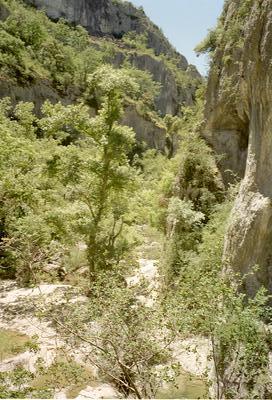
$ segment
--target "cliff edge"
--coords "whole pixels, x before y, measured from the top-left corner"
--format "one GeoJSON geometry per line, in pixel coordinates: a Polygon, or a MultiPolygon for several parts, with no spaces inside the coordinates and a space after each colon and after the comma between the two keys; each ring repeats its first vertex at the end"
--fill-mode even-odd
{"type": "Polygon", "coordinates": [[[205,135],[218,154],[224,154],[220,162],[220,167],[226,183],[232,180],[233,173],[244,178],[232,212],[231,219],[225,242],[224,255],[225,267],[246,276],[244,286],[245,291],[250,295],[254,295],[260,286],[265,286],[272,294],[272,209],[271,205],[272,195],[272,122],[272,18],[272,4],[270,0],[252,0],[244,1],[230,0],[225,3],[224,10],[217,27],[202,44],[203,50],[208,51],[212,54],[211,72],[209,77],[206,110],[207,121],[205,135]]]}
{"type": "Polygon", "coordinates": [[[133,31],[139,34],[147,33],[148,47],[154,49],[156,55],[163,54],[171,56],[179,56],[180,66],[183,70],[188,67],[188,63],[185,57],[177,53],[158,27],[147,18],[142,8],[135,7],[130,2],[117,0],[25,0],[25,2],[39,9],[45,10],[46,14],[53,20],[57,20],[61,18],[65,18],[71,23],[82,26],[87,29],[90,35],[99,36],[110,36],[120,40],[126,33],[133,31]]]}

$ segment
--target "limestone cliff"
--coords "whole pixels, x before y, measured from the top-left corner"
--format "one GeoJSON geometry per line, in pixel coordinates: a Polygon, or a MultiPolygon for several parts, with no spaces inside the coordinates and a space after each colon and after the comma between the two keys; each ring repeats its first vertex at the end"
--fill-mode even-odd
{"type": "Polygon", "coordinates": [[[121,52],[116,54],[112,62],[114,65],[119,67],[126,60],[135,68],[149,72],[151,75],[153,80],[157,82],[162,86],[159,94],[155,99],[155,109],[163,116],[167,114],[176,115],[180,113],[180,105],[192,106],[194,102],[194,97],[197,86],[201,80],[201,76],[194,65],[188,65],[186,69],[179,68],[181,72],[186,74],[191,82],[190,85],[183,87],[178,84],[176,76],[162,59],[155,57],[150,54],[139,53],[135,51],[126,54],[121,52]]]}
{"type": "Polygon", "coordinates": [[[8,17],[9,13],[7,8],[3,5],[5,4],[0,4],[0,21],[3,20],[4,20],[8,17]]]}
{"type": "Polygon", "coordinates": [[[100,36],[111,36],[120,39],[125,34],[132,31],[139,33],[147,33],[148,39],[148,46],[154,49],[156,55],[163,54],[174,56],[178,56],[180,61],[180,67],[186,69],[188,65],[187,61],[185,57],[176,52],[172,46],[157,26],[150,21],[146,16],[143,10],[135,7],[127,1],[115,0],[25,0],[26,3],[33,5],[39,9],[45,10],[48,16],[53,19],[65,18],[71,23],[80,25],[86,28],[91,35],[100,36]]]}
{"type": "Polygon", "coordinates": [[[207,124],[205,134],[218,153],[226,153],[226,158],[221,160],[221,169],[227,183],[231,178],[225,170],[230,168],[232,172],[244,177],[232,214],[230,224],[225,242],[224,259],[226,267],[242,274],[249,274],[255,266],[259,265],[259,271],[248,276],[245,281],[245,290],[250,295],[254,295],[259,287],[263,285],[272,293],[272,183],[272,103],[272,4],[271,0],[230,0],[226,2],[223,14],[215,31],[211,33],[204,47],[213,53],[211,69],[208,86],[208,92],[206,110],[207,124]]]}
{"type": "Polygon", "coordinates": [[[160,59],[156,59],[156,56],[163,55],[175,59],[178,69],[187,73],[191,78],[192,82],[201,78],[195,67],[189,65],[185,57],[177,52],[166,38],[160,29],[154,24],[149,19],[141,8],[137,8],[127,1],[101,0],[60,0],[56,1],[48,0],[25,0],[25,2],[45,11],[50,18],[54,20],[64,18],[73,24],[78,24],[86,28],[90,35],[120,39],[126,34],[130,32],[147,35],[147,47],[154,51],[154,55],[133,53],[128,55],[119,53],[113,62],[118,66],[122,64],[127,57],[131,64],[136,68],[150,72],[154,80],[160,83],[162,87],[160,94],[156,100],[155,104],[156,108],[162,115],[169,114],[176,115],[179,111],[180,104],[192,105],[194,100],[195,86],[193,83],[191,87],[178,87],[176,78],[164,61],[160,59]]]}
{"type": "MultiPolygon", "coordinates": [[[[159,83],[161,88],[152,105],[152,113],[156,114],[155,118],[147,118],[148,113],[137,113],[137,106],[134,111],[129,106],[125,114],[124,121],[135,130],[138,141],[144,141],[149,146],[164,151],[166,147],[166,131],[162,124],[155,121],[168,114],[176,115],[180,113],[181,105],[189,106],[193,104],[196,89],[202,78],[194,66],[188,65],[187,60],[174,49],[158,27],[149,20],[142,9],[134,7],[131,3],[117,0],[59,0],[55,1],[47,0],[26,0],[22,3],[26,3],[36,8],[29,7],[32,13],[36,13],[35,8],[45,10],[46,14],[54,21],[64,18],[73,25],[82,25],[87,29],[90,36],[90,47],[94,49],[94,53],[100,49],[100,54],[104,54],[104,49],[107,45],[111,48],[110,55],[101,61],[112,64],[117,67],[122,67],[128,63],[130,67],[149,72],[153,80],[159,83]],[[142,48],[130,46],[122,39],[124,35],[131,32],[146,35],[146,41],[142,48]]],[[[37,68],[35,51],[31,53],[25,48],[27,55],[22,59],[27,60],[34,57],[32,65],[24,69],[28,73],[35,64],[34,73],[29,79],[24,77],[23,82],[17,79],[18,74],[14,71],[11,82],[4,76],[0,74],[0,97],[10,96],[14,104],[19,101],[32,101],[35,105],[35,111],[39,113],[40,106],[47,99],[54,102],[61,100],[64,104],[73,102],[82,94],[74,81],[64,89],[66,90],[58,91],[51,77],[45,74],[37,77],[36,71],[40,72],[45,70],[37,68]]],[[[0,20],[5,21],[8,16],[9,2],[0,0],[0,20]]],[[[65,60],[67,54],[57,54],[52,61],[54,65],[56,58],[65,60]]],[[[65,82],[66,78],[62,65],[59,71],[65,82]]],[[[7,51],[4,45],[3,52],[7,51]]]]}

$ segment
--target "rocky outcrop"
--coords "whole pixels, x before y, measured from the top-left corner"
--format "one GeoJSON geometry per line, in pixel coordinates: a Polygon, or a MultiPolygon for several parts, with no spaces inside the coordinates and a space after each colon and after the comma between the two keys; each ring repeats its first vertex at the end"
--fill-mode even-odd
{"type": "Polygon", "coordinates": [[[65,95],[61,96],[59,92],[53,88],[49,81],[45,80],[39,80],[34,83],[29,84],[21,86],[17,84],[12,81],[9,81],[0,77],[0,99],[5,97],[9,97],[13,105],[15,105],[21,101],[34,103],[34,108],[35,114],[40,116],[43,103],[47,100],[54,104],[60,101],[65,105],[71,104],[76,101],[77,96],[75,92],[71,90],[65,95]]]}
{"type": "Polygon", "coordinates": [[[8,9],[2,4],[0,2],[0,21],[3,21],[8,17],[9,13],[8,9]]]}
{"type": "MultiPolygon", "coordinates": [[[[236,173],[242,176],[245,168],[244,178],[231,216],[230,225],[226,237],[224,253],[225,268],[246,275],[244,288],[249,295],[254,295],[260,286],[265,286],[272,294],[272,155],[272,62],[272,4],[270,0],[252,0],[248,2],[233,0],[227,2],[221,22],[225,36],[218,42],[213,59],[212,69],[209,80],[208,97],[206,112],[208,117],[206,135],[214,145],[215,149],[222,153],[224,145],[228,157],[220,164],[224,174],[224,168],[229,167],[236,173]],[[237,31],[239,35],[237,43],[233,42],[230,34],[237,31]],[[259,267],[258,271],[254,272],[255,265],[259,267]]],[[[226,182],[229,177],[225,174],[226,182]]]]}
{"type": "Polygon", "coordinates": [[[164,61],[156,57],[161,54],[165,55],[176,60],[178,68],[183,71],[187,71],[189,77],[194,81],[198,81],[202,78],[194,66],[189,66],[186,58],[175,51],[175,50],[156,25],[155,25],[147,18],[142,9],[138,9],[128,2],[108,0],[60,0],[56,1],[48,0],[25,0],[25,2],[45,11],[50,18],[57,20],[62,17],[74,24],[79,24],[85,27],[91,35],[100,36],[109,36],[120,39],[124,34],[134,31],[139,34],[147,34],[147,47],[154,49],[154,56],[147,54],[139,54],[137,51],[126,54],[123,51],[117,52],[112,61],[116,66],[120,66],[126,59],[136,68],[150,72],[154,80],[160,83],[162,87],[159,95],[155,101],[155,108],[162,115],[170,114],[175,115],[180,111],[180,105],[183,104],[189,106],[193,104],[196,85],[181,87],[178,86],[176,77],[173,72],[169,69],[164,61]]]}
{"type": "Polygon", "coordinates": [[[125,109],[125,112],[122,121],[123,124],[132,127],[136,135],[136,139],[139,144],[144,143],[147,147],[159,150],[164,152],[166,149],[166,131],[164,128],[160,127],[154,122],[144,117],[139,114],[134,106],[130,106],[125,109]]]}
{"type": "Polygon", "coordinates": [[[178,68],[188,76],[188,80],[191,80],[190,85],[186,85],[182,87],[178,85],[177,78],[175,75],[163,60],[150,54],[140,54],[136,52],[130,52],[126,53],[122,52],[117,52],[111,60],[112,64],[119,68],[126,60],[135,68],[149,72],[151,75],[153,80],[159,83],[161,87],[159,94],[155,99],[155,108],[158,113],[163,116],[167,114],[176,115],[180,113],[180,105],[192,106],[194,103],[195,92],[197,87],[202,80],[202,78],[195,66],[187,64],[178,68]]]}
{"type": "Polygon", "coordinates": [[[145,54],[140,55],[136,53],[130,56],[130,61],[133,66],[138,69],[145,70],[151,73],[153,79],[161,84],[162,88],[159,95],[155,100],[155,107],[162,115],[169,114],[175,115],[178,111],[179,99],[179,94],[177,84],[174,76],[162,60],[156,59],[149,55],[145,54]]]}
{"type": "Polygon", "coordinates": [[[63,18],[74,24],[79,24],[86,28],[91,35],[100,36],[111,36],[116,38],[120,38],[125,34],[132,31],[139,33],[146,33],[149,47],[154,49],[156,55],[163,53],[172,56],[179,57],[179,61],[180,67],[184,68],[188,64],[185,57],[176,52],[157,26],[150,21],[146,16],[144,12],[141,8],[137,8],[127,1],[113,0],[25,0],[25,2],[34,6],[40,9],[44,9],[49,17],[55,20],[63,18]]]}
{"type": "MultiPolygon", "coordinates": [[[[66,94],[61,96],[59,92],[53,88],[49,81],[41,80],[28,85],[20,86],[11,81],[9,81],[0,78],[0,98],[9,97],[13,105],[15,105],[21,101],[34,103],[34,113],[40,117],[42,104],[47,100],[54,104],[60,101],[62,104],[66,105],[74,103],[78,97],[79,94],[75,88],[70,88],[66,94]]],[[[156,123],[141,115],[137,112],[135,106],[130,106],[125,109],[125,112],[121,122],[133,128],[135,132],[136,139],[139,144],[144,143],[149,148],[153,148],[164,152],[166,149],[166,133],[165,129],[156,125],[156,123]]]]}
{"type": "Polygon", "coordinates": [[[160,114],[164,115],[168,114],[175,115],[179,113],[181,105],[192,106],[194,102],[194,98],[196,86],[193,82],[200,82],[201,76],[194,66],[189,66],[187,63],[186,67],[179,67],[182,71],[186,72],[191,79],[193,85],[181,88],[178,84],[174,74],[162,60],[153,58],[152,56],[145,54],[141,55],[136,53],[129,57],[131,64],[136,68],[150,72],[154,80],[160,83],[162,87],[158,97],[155,100],[155,107],[160,114]]]}
{"type": "MultiPolygon", "coordinates": [[[[134,67],[141,70],[148,71],[156,82],[160,83],[161,87],[159,94],[155,99],[154,109],[161,117],[167,114],[178,115],[182,104],[188,106],[193,105],[196,88],[201,77],[195,67],[189,66],[187,60],[174,49],[157,26],[148,19],[142,9],[134,7],[131,3],[117,0],[59,0],[55,1],[47,0],[25,0],[26,3],[39,9],[43,9],[51,19],[56,20],[60,18],[65,18],[73,24],[79,24],[85,27],[92,36],[92,45],[99,48],[104,43],[104,39],[109,40],[114,43],[115,53],[109,58],[108,62],[119,68],[126,60],[134,67]],[[147,34],[147,45],[155,51],[139,51],[127,47],[120,39],[125,34],[132,31],[147,34]],[[186,75],[184,86],[180,85],[177,78],[179,70],[186,75]],[[168,65],[167,59],[174,64],[174,72],[168,65]],[[157,57],[163,53],[166,57],[157,57]],[[99,37],[105,37],[101,41],[99,37]]],[[[54,103],[60,100],[64,104],[69,104],[74,102],[80,94],[76,88],[69,88],[65,94],[56,90],[48,81],[38,80],[24,85],[14,84],[2,78],[0,82],[0,98],[7,96],[11,97],[13,104],[19,101],[34,101],[35,111],[39,115],[41,106],[47,98],[54,103]]],[[[136,108],[129,107],[125,112],[124,122],[135,130],[138,142],[145,142],[147,146],[164,151],[166,146],[166,131],[148,118],[136,112],[136,108]]],[[[0,5],[0,19],[6,19],[8,11],[5,7],[0,5]]]]}

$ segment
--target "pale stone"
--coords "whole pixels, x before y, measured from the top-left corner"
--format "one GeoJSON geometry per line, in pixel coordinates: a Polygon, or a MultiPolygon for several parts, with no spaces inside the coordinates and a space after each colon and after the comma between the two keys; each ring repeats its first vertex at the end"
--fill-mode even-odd
{"type": "MultiPolygon", "coordinates": [[[[218,154],[226,154],[219,163],[220,168],[226,183],[232,181],[231,174],[235,174],[244,178],[231,217],[225,243],[224,256],[225,272],[231,269],[243,275],[251,273],[245,279],[244,289],[248,295],[253,296],[260,286],[265,286],[272,294],[272,170],[272,70],[271,66],[272,50],[272,2],[268,0],[254,2],[248,5],[247,15],[243,23],[245,34],[243,46],[238,47],[227,45],[216,48],[209,78],[206,107],[206,115],[207,121],[204,134],[218,154]],[[259,270],[255,273],[253,269],[258,264],[259,270]]],[[[235,23],[241,2],[232,0],[225,5],[223,24],[226,28],[231,26],[235,23]]]]}

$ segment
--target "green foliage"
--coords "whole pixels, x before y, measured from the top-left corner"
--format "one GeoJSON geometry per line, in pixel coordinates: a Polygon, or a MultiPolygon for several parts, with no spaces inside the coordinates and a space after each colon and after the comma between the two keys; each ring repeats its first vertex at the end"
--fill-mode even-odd
{"type": "Polygon", "coordinates": [[[148,40],[147,33],[143,34],[140,34],[134,31],[133,31],[126,33],[122,38],[123,42],[129,47],[133,49],[135,49],[145,51],[147,50],[147,42],[148,40]]]}
{"type": "Polygon", "coordinates": [[[212,55],[217,48],[223,50],[227,46],[242,47],[246,24],[246,20],[250,13],[254,4],[254,0],[244,0],[237,3],[235,12],[232,13],[231,20],[226,21],[226,10],[230,3],[226,2],[224,11],[222,15],[219,19],[216,28],[212,30],[210,30],[207,36],[195,49],[198,54],[205,53],[209,53],[212,55]]]}
{"type": "MultiPolygon", "coordinates": [[[[144,216],[141,220],[150,223],[169,235],[173,233],[173,224],[167,223],[168,215],[168,207],[173,196],[173,202],[180,200],[182,204],[188,206],[194,212],[204,214],[203,222],[207,221],[212,210],[215,204],[222,200],[223,194],[223,188],[212,151],[198,133],[201,122],[203,107],[203,87],[197,91],[197,98],[195,106],[181,109],[183,114],[182,118],[166,115],[164,121],[170,140],[174,140],[174,136],[178,136],[180,140],[180,146],[175,156],[171,158],[158,154],[153,150],[149,150],[145,152],[140,162],[143,170],[142,178],[141,191],[136,195],[134,208],[138,216],[144,216]]],[[[174,214],[169,208],[169,214],[174,214]]]]}
{"type": "MultiPolygon", "coordinates": [[[[16,80],[23,83],[27,81],[40,78],[49,79],[58,90],[62,92],[73,86],[77,87],[83,92],[87,84],[88,75],[92,73],[103,64],[111,62],[118,48],[115,44],[102,40],[92,41],[85,29],[79,26],[73,27],[61,18],[56,24],[49,20],[43,12],[39,12],[13,0],[8,2],[4,1],[10,12],[9,17],[0,24],[0,70],[2,77],[16,80]]],[[[157,90],[146,72],[140,73],[135,69],[131,69],[131,75],[140,80],[140,86],[149,85],[146,89],[146,97],[153,102],[153,92],[157,90]]],[[[146,41],[140,34],[135,38],[137,45],[146,41]]],[[[146,47],[142,43],[142,48],[146,47]]]]}
{"type": "Polygon", "coordinates": [[[67,21],[61,18],[58,22],[54,24],[50,24],[49,30],[57,41],[61,42],[63,44],[71,47],[78,51],[84,51],[89,46],[90,42],[89,36],[86,30],[80,26],[76,26],[74,30],[71,27],[67,22],[67,21]]]}
{"type": "Polygon", "coordinates": [[[4,399],[9,398],[25,398],[29,393],[28,387],[26,387],[31,381],[33,378],[33,374],[28,371],[24,367],[19,366],[13,370],[9,372],[0,372],[0,398],[4,399]]]}
{"type": "Polygon", "coordinates": [[[5,2],[10,11],[10,15],[5,21],[0,23],[0,52],[1,56],[0,69],[2,75],[23,82],[38,78],[51,79],[56,88],[62,91],[67,89],[70,85],[75,85],[83,90],[85,85],[88,74],[92,73],[98,65],[101,65],[104,55],[103,50],[98,50],[91,44],[86,30],[79,26],[74,28],[70,26],[62,19],[55,23],[51,22],[43,13],[27,7],[16,1],[5,2]]]}
{"type": "MultiPolygon", "coordinates": [[[[139,112],[154,119],[153,102],[160,89],[149,73],[135,69],[127,62],[118,70],[103,63],[112,61],[116,50],[115,42],[92,41],[82,27],[72,27],[63,20],[53,23],[43,14],[12,0],[3,2],[9,7],[10,16],[0,24],[0,77],[23,82],[38,78],[47,78],[62,92],[74,85],[84,94],[83,101],[67,106],[45,102],[39,119],[33,113],[33,103],[20,103],[14,108],[7,99],[0,102],[0,228],[0,249],[1,275],[16,277],[21,285],[35,284],[41,280],[56,279],[56,275],[49,278],[47,271],[51,263],[68,270],[68,281],[88,288],[91,301],[86,305],[71,304],[69,317],[61,320],[76,341],[88,343],[92,350],[88,355],[101,372],[123,395],[141,398],[154,397],[162,382],[173,378],[177,372],[176,364],[166,365],[170,360],[170,346],[177,331],[183,337],[200,334],[211,340],[211,358],[215,366],[217,397],[231,398],[243,395],[241,388],[251,397],[266,386],[269,344],[263,318],[266,313],[266,294],[261,290],[255,299],[248,300],[229,282],[235,279],[221,275],[224,236],[233,198],[226,195],[217,170],[213,153],[199,134],[203,119],[204,86],[198,89],[194,107],[182,107],[179,117],[166,116],[160,123],[167,129],[170,145],[179,134],[180,147],[173,158],[173,146],[169,150],[168,157],[149,149],[141,158],[132,156],[135,139],[132,129],[120,125],[124,104],[136,104],[139,112]],[[163,278],[163,309],[145,307],[142,301],[149,289],[143,283],[133,288],[127,286],[125,278],[132,263],[132,247],[139,238],[134,232],[135,224],[155,226],[166,234],[165,259],[160,268],[163,278]],[[99,328],[93,336],[90,321],[95,322],[99,328]],[[79,270],[84,270],[82,275],[74,277],[79,270]],[[92,117],[91,105],[97,113],[92,117]]],[[[21,368],[0,375],[0,397],[52,397],[54,388],[70,387],[69,397],[77,393],[90,377],[88,371],[70,360],[56,360],[48,370],[41,363],[36,376],[21,368]]],[[[253,3],[249,0],[240,3],[233,23],[226,31],[223,18],[198,50],[213,52],[217,46],[238,42],[243,35],[243,24],[253,3]]],[[[179,90],[200,84],[187,72],[179,69],[179,59],[160,56],[177,81],[179,90]]],[[[127,54],[134,50],[156,57],[147,47],[148,36],[131,33],[123,37],[127,54]]]]}
{"type": "MultiPolygon", "coordinates": [[[[10,108],[8,101],[3,100],[0,105],[0,120],[2,133],[0,141],[2,150],[0,159],[1,193],[1,210],[0,214],[2,229],[2,240],[1,244],[3,261],[1,266],[14,269],[17,263],[18,267],[17,272],[21,275],[22,281],[29,282],[33,277],[29,278],[41,264],[50,258],[50,246],[57,237],[58,233],[53,226],[45,222],[51,214],[50,201],[54,201],[58,188],[54,186],[54,182],[49,182],[46,165],[47,161],[55,153],[59,151],[54,141],[45,139],[35,140],[36,127],[34,126],[36,120],[32,113],[33,105],[29,104],[18,104],[14,111],[17,120],[10,119],[8,115],[10,108]]],[[[53,246],[55,252],[57,246],[53,246]]]]}
{"type": "MultiPolygon", "coordinates": [[[[167,313],[171,313],[170,319],[183,337],[194,335],[205,336],[211,340],[211,359],[215,366],[216,378],[217,398],[236,398],[246,393],[250,398],[259,390],[265,390],[266,386],[269,347],[267,333],[262,320],[267,302],[267,295],[261,291],[254,300],[247,301],[231,282],[239,281],[237,277],[222,275],[222,259],[224,238],[235,191],[231,190],[227,197],[216,168],[215,160],[211,150],[199,136],[198,132],[202,117],[202,91],[199,91],[195,107],[182,109],[182,123],[175,121],[180,130],[181,142],[177,155],[171,162],[159,187],[161,192],[161,227],[166,226],[167,238],[165,258],[161,267],[161,272],[164,279],[164,293],[163,302],[167,313]],[[225,201],[221,202],[225,194],[225,201]]],[[[166,123],[171,129],[172,121],[167,118],[166,123]]]]}
{"type": "Polygon", "coordinates": [[[197,54],[208,53],[212,53],[215,51],[223,33],[223,27],[222,25],[219,21],[216,29],[212,30],[210,30],[206,37],[196,46],[195,50],[197,54]]]}
{"type": "Polygon", "coordinates": [[[98,368],[101,378],[112,383],[122,396],[137,398],[154,398],[158,390],[165,380],[173,380],[178,371],[178,366],[167,364],[171,359],[170,346],[174,337],[168,329],[161,310],[148,307],[142,303],[141,298],[146,295],[146,286],[142,284],[131,287],[127,287],[114,270],[106,273],[101,273],[92,288],[93,294],[89,302],[80,306],[71,304],[68,312],[64,313],[60,310],[55,310],[56,320],[62,322],[61,329],[69,333],[71,343],[81,344],[85,342],[86,356],[90,363],[98,368]]]}
{"type": "Polygon", "coordinates": [[[74,359],[64,354],[63,356],[57,356],[52,364],[46,368],[44,364],[40,359],[36,366],[37,370],[36,375],[31,384],[32,389],[39,393],[48,392],[54,393],[54,390],[61,390],[65,389],[68,398],[76,398],[79,392],[94,381],[94,379],[91,373],[88,369],[74,361],[74,359]]]}
{"type": "Polygon", "coordinates": [[[100,269],[106,269],[118,264],[123,254],[128,250],[127,229],[129,222],[125,220],[128,207],[129,194],[134,191],[136,171],[129,164],[127,156],[134,142],[134,134],[131,128],[120,126],[118,122],[122,114],[122,99],[125,94],[131,96],[138,91],[138,87],[128,73],[104,66],[89,77],[88,97],[95,96],[101,104],[99,113],[95,118],[90,117],[89,108],[83,104],[66,107],[60,104],[53,105],[46,101],[42,109],[43,118],[37,119],[32,115],[33,105],[27,103],[18,105],[13,111],[16,120],[9,119],[8,113],[12,110],[9,104],[5,99],[1,104],[2,111],[1,118],[2,133],[1,138],[2,151],[1,156],[1,219],[3,228],[2,247],[5,263],[16,266],[16,275],[21,283],[26,284],[37,280],[37,272],[42,271],[44,266],[55,258],[60,260],[66,253],[70,245],[75,245],[77,240],[85,241],[88,246],[88,257],[91,276],[96,275],[100,269]],[[39,129],[40,139],[35,135],[39,129]],[[69,146],[60,146],[69,142],[69,146]]]}
{"type": "Polygon", "coordinates": [[[159,199],[159,206],[157,210],[157,216],[158,226],[166,232],[168,239],[164,264],[165,285],[174,287],[181,271],[186,267],[201,241],[201,230],[209,218],[216,204],[222,200],[223,194],[223,188],[212,151],[198,133],[201,122],[203,110],[203,88],[197,90],[197,98],[195,106],[182,109],[183,116],[179,119],[173,119],[166,116],[165,121],[170,133],[178,131],[180,138],[180,146],[175,157],[169,161],[170,165],[161,177],[157,187],[159,199]]]}
{"type": "Polygon", "coordinates": [[[132,219],[137,223],[141,225],[145,224],[149,224],[154,227],[158,227],[163,231],[165,227],[163,216],[165,212],[164,206],[165,206],[164,198],[162,198],[161,190],[161,186],[171,186],[172,182],[174,179],[174,172],[172,172],[172,160],[170,160],[164,155],[154,150],[146,150],[140,159],[137,159],[137,163],[141,168],[141,174],[139,174],[139,190],[137,190],[134,196],[131,200],[131,209],[130,214],[132,219]]]}
{"type": "Polygon", "coordinates": [[[3,24],[2,27],[10,34],[21,40],[25,46],[29,46],[34,49],[39,49],[46,38],[46,31],[42,23],[46,20],[43,14],[37,13],[35,18],[30,19],[29,17],[30,13],[26,10],[22,11],[15,10],[7,19],[3,24]]]}
{"type": "Polygon", "coordinates": [[[223,188],[212,153],[212,151],[202,139],[196,134],[190,134],[182,137],[182,148],[179,159],[180,164],[175,187],[174,192],[179,197],[193,202],[195,209],[204,213],[205,216],[208,216],[214,204],[222,198],[222,192],[223,188]]]}
{"type": "Polygon", "coordinates": [[[166,287],[175,287],[177,280],[190,261],[193,252],[197,250],[197,247],[201,239],[201,228],[206,215],[202,213],[194,210],[193,203],[188,201],[182,200],[176,197],[172,197],[169,202],[166,217],[168,236],[167,250],[164,262],[163,261],[164,269],[165,283],[166,287]]]}
{"type": "Polygon", "coordinates": [[[134,68],[129,65],[129,63],[125,63],[123,66],[131,78],[136,81],[139,86],[138,96],[136,97],[137,101],[137,106],[139,106],[139,102],[141,102],[150,108],[154,108],[154,100],[158,95],[160,91],[161,87],[160,83],[154,81],[151,73],[134,68]]]}
{"type": "Polygon", "coordinates": [[[53,397],[55,390],[61,390],[65,389],[66,393],[69,398],[75,398],[86,385],[93,382],[93,376],[86,368],[77,363],[71,358],[67,356],[58,356],[49,367],[45,367],[44,362],[39,358],[35,365],[36,370],[35,374],[30,372],[22,366],[18,366],[12,371],[0,373],[0,398],[36,398],[49,399],[53,397]]]}
{"type": "Polygon", "coordinates": [[[187,263],[182,262],[182,268],[179,272],[179,279],[171,296],[168,311],[173,310],[173,322],[175,318],[181,334],[185,336],[193,334],[208,337],[211,341],[211,359],[214,363],[216,376],[216,398],[240,398],[244,392],[251,398],[256,391],[265,389],[265,381],[267,374],[269,345],[267,332],[262,321],[265,313],[265,308],[268,298],[262,289],[253,300],[246,300],[244,295],[237,292],[239,281],[237,277],[231,277],[222,274],[222,262],[223,244],[228,218],[232,204],[232,200],[228,200],[224,203],[219,205],[202,232],[202,241],[187,259],[187,263]],[[238,281],[237,285],[230,284],[232,281],[238,281]]]}
{"type": "Polygon", "coordinates": [[[163,334],[162,316],[157,311],[150,309],[143,305],[139,304],[135,300],[136,293],[121,288],[108,292],[106,297],[105,295],[106,302],[103,306],[101,319],[99,321],[101,325],[101,341],[103,347],[109,351],[103,354],[102,358],[103,368],[111,372],[122,381],[119,384],[121,391],[126,395],[133,394],[138,398],[154,398],[155,394],[162,382],[163,375],[166,374],[165,368],[160,371],[156,371],[156,365],[164,363],[170,355],[169,350],[165,344],[167,341],[167,334],[163,334]],[[159,342],[156,338],[157,332],[161,332],[161,339],[159,342]]]}
{"type": "Polygon", "coordinates": [[[22,77],[22,79],[29,78],[28,70],[24,56],[24,45],[22,41],[9,34],[9,33],[0,29],[0,66],[1,74],[8,74],[15,79],[18,75],[22,77]]]}
{"type": "MultiPolygon", "coordinates": [[[[2,79],[12,79],[20,83],[24,83],[38,79],[49,80],[60,93],[75,92],[77,96],[83,93],[87,84],[88,75],[93,73],[97,68],[105,63],[112,63],[118,54],[122,53],[129,58],[131,51],[135,51],[140,54],[148,54],[158,60],[163,59],[169,69],[172,70],[180,90],[198,85],[186,71],[182,71],[178,66],[178,61],[165,56],[155,56],[152,49],[147,48],[148,34],[139,35],[135,32],[130,32],[123,37],[126,46],[107,40],[90,38],[86,30],[80,26],[72,27],[65,20],[61,19],[56,23],[49,20],[43,12],[39,12],[15,0],[3,2],[9,8],[10,16],[0,24],[0,70],[2,79]]],[[[141,114],[154,119],[154,115],[150,117],[150,108],[154,109],[154,99],[157,95],[160,88],[158,83],[154,83],[149,73],[132,68],[129,61],[125,67],[129,69],[132,77],[138,80],[141,90],[137,99],[138,108],[141,114]]],[[[148,27],[153,30],[153,25],[148,27]]]]}
{"type": "MultiPolygon", "coordinates": [[[[118,125],[122,112],[122,96],[127,95],[132,96],[139,88],[126,72],[116,71],[110,67],[100,67],[89,79],[89,95],[99,96],[103,103],[99,115],[93,119],[88,132],[92,137],[98,150],[95,162],[90,164],[89,168],[93,173],[91,194],[84,190],[84,195],[87,200],[92,220],[88,227],[88,255],[90,267],[90,274],[95,276],[98,270],[107,268],[112,264],[118,264],[121,254],[126,248],[127,244],[122,235],[124,224],[124,216],[127,208],[128,194],[133,189],[135,172],[129,165],[127,156],[134,142],[133,132],[130,128],[118,125]]],[[[90,180],[86,175],[85,182],[90,180]]],[[[87,187],[91,187],[89,182],[87,187]]]]}

